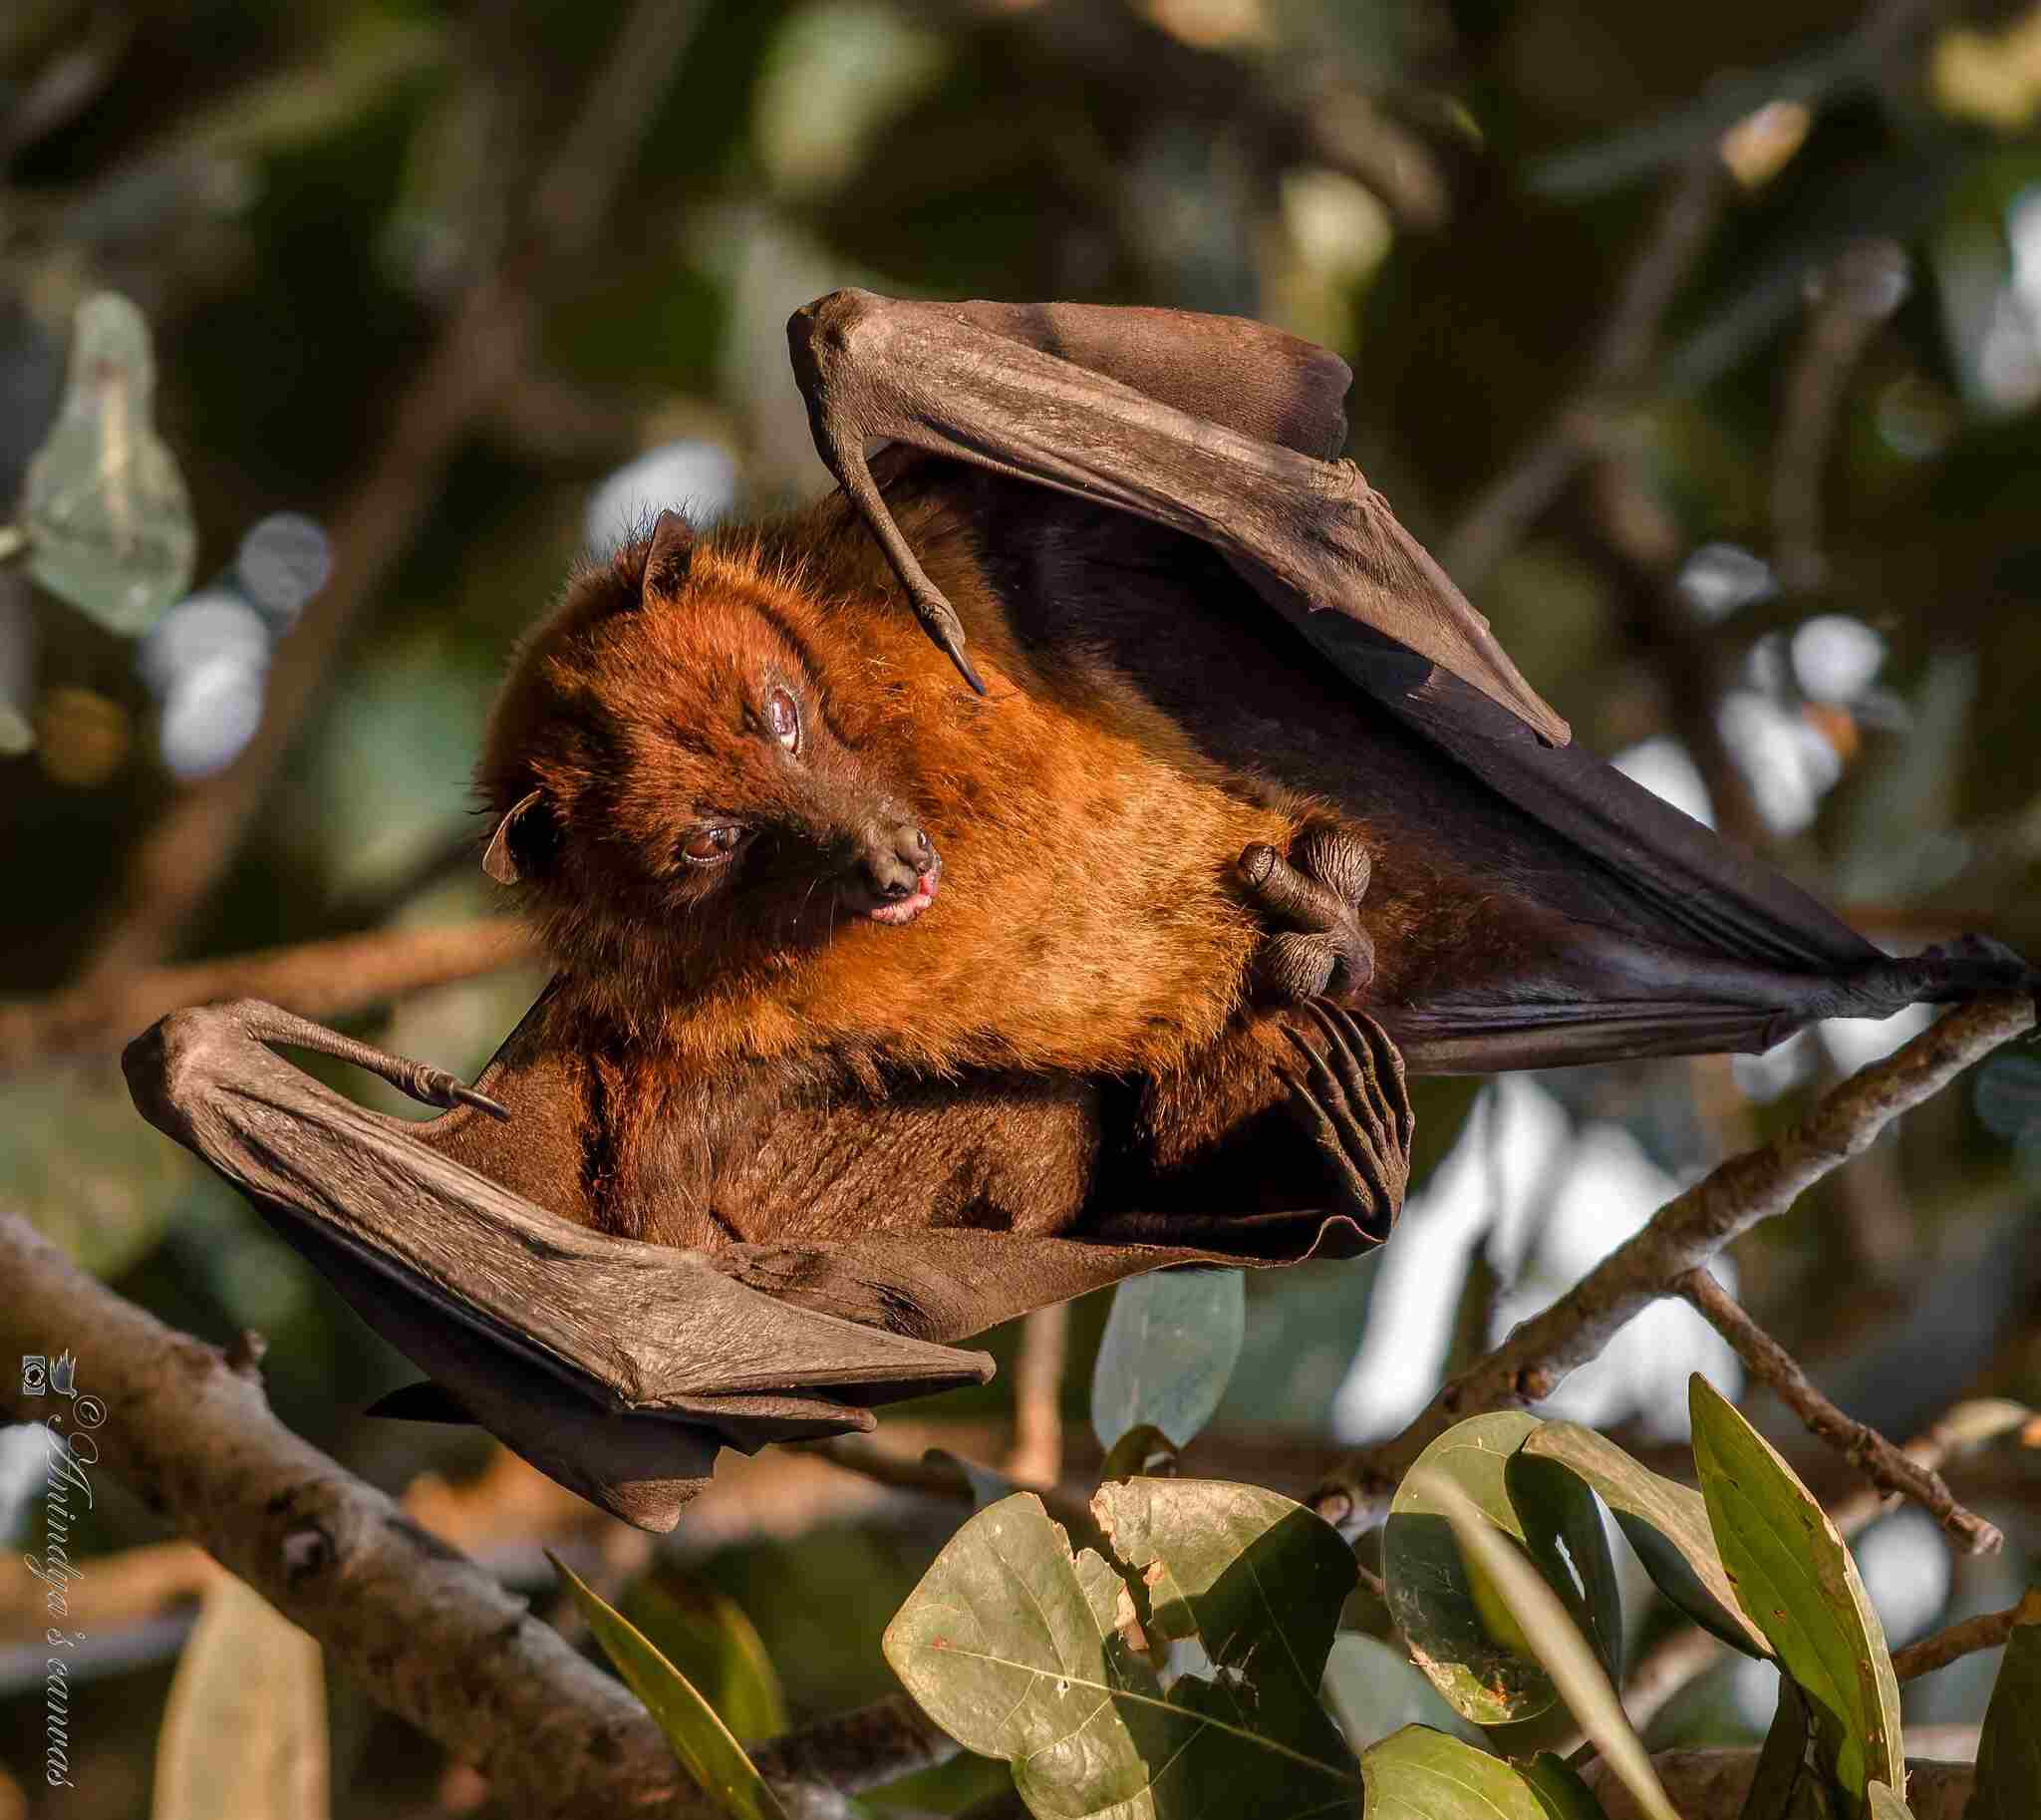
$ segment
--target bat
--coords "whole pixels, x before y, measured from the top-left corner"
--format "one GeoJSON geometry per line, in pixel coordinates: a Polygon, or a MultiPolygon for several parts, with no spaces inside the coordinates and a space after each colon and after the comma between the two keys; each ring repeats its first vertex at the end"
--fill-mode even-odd
{"type": "Polygon", "coordinates": [[[2019,957],[1979,939],[1917,957],[1886,957],[1799,890],[1576,747],[1473,610],[1338,451],[1348,373],[1335,356],[1255,324],[1158,310],[900,302],[841,291],[796,314],[788,338],[819,451],[841,489],[809,513],[700,538],[674,514],[575,585],[512,670],[481,766],[498,819],[484,865],[520,890],[562,971],[473,1088],[256,1004],[178,1013],[130,1048],[129,1078],[143,1112],[221,1170],[431,1378],[393,1409],[480,1421],[541,1468],[634,1523],[668,1528],[707,1474],[715,1449],[870,1424],[870,1403],[984,1376],[986,1360],[948,1345],[1016,1314],[1157,1265],[1339,1256],[1385,1237],[1407,1178],[1410,1117],[1402,1076],[1767,1046],[1812,1021],[2033,983],[2019,957]],[[423,1125],[363,1112],[282,1062],[272,1042],[343,1055],[447,1113],[423,1125]]]}

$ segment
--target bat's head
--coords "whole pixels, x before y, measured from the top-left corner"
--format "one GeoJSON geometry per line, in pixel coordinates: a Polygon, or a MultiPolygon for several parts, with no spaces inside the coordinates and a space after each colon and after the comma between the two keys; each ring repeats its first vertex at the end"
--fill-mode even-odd
{"type": "Polygon", "coordinates": [[[906,925],[935,901],[942,862],[905,789],[845,728],[830,699],[855,681],[858,654],[799,588],[727,556],[697,552],[686,522],[671,512],[606,565],[577,577],[561,606],[520,651],[492,718],[479,779],[496,827],[484,863],[493,878],[521,885],[558,959],[588,973],[637,975],[644,991],[692,974],[691,958],[723,969],[771,960],[818,944],[849,919],[906,925]]]}

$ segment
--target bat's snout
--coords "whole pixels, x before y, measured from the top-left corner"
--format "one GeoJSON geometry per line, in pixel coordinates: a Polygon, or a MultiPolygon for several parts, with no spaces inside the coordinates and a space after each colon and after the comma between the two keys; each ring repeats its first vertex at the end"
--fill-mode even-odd
{"type": "Polygon", "coordinates": [[[916,824],[903,822],[868,831],[851,866],[843,900],[849,909],[874,921],[897,925],[912,921],[935,900],[942,862],[927,832],[916,824]]]}

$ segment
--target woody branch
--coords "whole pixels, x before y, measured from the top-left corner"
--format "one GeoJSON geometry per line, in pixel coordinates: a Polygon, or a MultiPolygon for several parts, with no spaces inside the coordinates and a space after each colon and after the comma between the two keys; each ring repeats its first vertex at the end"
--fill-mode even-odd
{"type": "Polygon", "coordinates": [[[228,999],[261,998],[315,1020],[345,1017],[406,994],[474,977],[528,958],[536,951],[528,930],[516,918],[502,917],[451,925],[373,932],[174,967],[149,968],[101,981],[91,979],[45,998],[0,1004],[0,1077],[61,1061],[114,1056],[134,1035],[173,1010],[228,999]]]}
{"type": "Polygon", "coordinates": [[[1969,1553],[1996,1553],[2004,1540],[1997,1528],[1956,1503],[1939,1473],[1916,1462],[1874,1429],[1848,1415],[1816,1388],[1797,1362],[1738,1305],[1706,1268],[1695,1268],[1676,1281],[1675,1290],[1731,1345],[1747,1367],[1797,1413],[1812,1433],[1840,1450],[1879,1489],[1914,1499],[1933,1515],[1953,1542],[1969,1553]]]}
{"type": "Polygon", "coordinates": [[[1315,1507],[1330,1520],[1357,1527],[1378,1519],[1401,1476],[1429,1443],[1462,1417],[1487,1410],[1526,1407],[1552,1394],[1571,1371],[1597,1357],[1619,1330],[1652,1302],[1681,1293],[1680,1282],[1761,1221],[1787,1212],[1802,1193],[1868,1146],[1894,1117],[1928,1098],[2001,1044],[2035,1027],[2035,1003],[2024,993],[1985,997],[1946,1015],[1919,1037],[1824,1095],[1811,1111],[1774,1140],[1728,1160],[1657,1211],[1649,1222],[1556,1303],[1518,1328],[1473,1367],[1445,1384],[1423,1411],[1394,1438],[1356,1453],[1318,1494],[1315,1507]]]}
{"type": "MultiPolygon", "coordinates": [[[[629,1813],[667,1820],[708,1820],[722,1810],[687,1778],[645,1707],[467,1558],[422,1530],[396,1504],[288,1431],[271,1413],[253,1368],[236,1369],[221,1351],[168,1328],[87,1276],[16,1215],[0,1215],[0,1277],[11,1289],[0,1314],[0,1355],[78,1353],[77,1385],[102,1399],[108,1411],[81,1469],[117,1477],[309,1634],[377,1700],[479,1769],[506,1804],[536,1816],[629,1813]]],[[[842,1797],[950,1756],[956,1748],[901,1695],[764,1745],[755,1760],[795,1815],[817,1820],[846,1811],[842,1797]]],[[[47,1407],[0,1383],[0,1418],[35,1422],[47,1407]]]]}

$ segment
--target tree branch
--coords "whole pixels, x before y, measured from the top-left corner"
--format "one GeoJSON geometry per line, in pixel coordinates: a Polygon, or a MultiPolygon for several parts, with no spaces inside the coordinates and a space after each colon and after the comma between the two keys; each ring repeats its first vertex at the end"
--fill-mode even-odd
{"type": "MultiPolygon", "coordinates": [[[[428,1534],[387,1498],[296,1437],[273,1417],[254,1373],[234,1371],[218,1350],[169,1329],[84,1274],[19,1217],[0,1214],[0,1356],[78,1354],[77,1388],[104,1401],[105,1425],[78,1435],[74,1455],[87,1477],[114,1474],[323,1645],[374,1698],[479,1768],[502,1799],[528,1814],[559,1817],[627,1813],[663,1820],[710,1820],[722,1810],[690,1782],[644,1707],[466,1558],[428,1534]]],[[[803,1816],[841,1812],[840,1793],[916,1769],[955,1748],[898,1698],[763,1746],[754,1760],[803,1816]]],[[[11,1371],[0,1383],[0,1409],[9,1419],[44,1423],[58,1403],[24,1395],[11,1371]]],[[[77,1433],[75,1420],[51,1434],[77,1433]]]]}
{"type": "Polygon", "coordinates": [[[454,925],[381,931],[176,967],[148,969],[102,982],[89,981],[44,999],[0,1004],[0,1078],[60,1060],[116,1055],[125,1043],[171,1010],[247,996],[269,1000],[311,1019],[335,1019],[431,987],[472,978],[532,957],[537,948],[519,919],[502,917],[454,925]]]}
{"type": "Polygon", "coordinates": [[[1653,1301],[1676,1293],[1678,1280],[1704,1265],[1744,1231],[1789,1209],[1801,1193],[1869,1145],[1891,1119],[1926,1099],[1999,1045],[2035,1026],[2035,1002],[2026,994],[1999,994],[1957,1008],[1891,1057],[1873,1064],[1823,1097],[1811,1111],[1771,1142],[1728,1160],[1656,1212],[1648,1223],[1557,1302],[1521,1326],[1472,1369],[1444,1385],[1431,1402],[1397,1437],[1355,1454],[1316,1498],[1319,1513],[1348,1526],[1373,1521],[1423,1448],[1463,1416],[1498,1408],[1523,1408],[1551,1394],[1572,1370],[1598,1356],[1617,1331],[1653,1301]]]}
{"type": "Polygon", "coordinates": [[[1797,1362],[1738,1305],[1705,1267],[1679,1277],[1673,1288],[1727,1341],[1754,1375],[1770,1385],[1816,1436],[1836,1448],[1882,1490],[1912,1498],[1935,1517],[1951,1540],[1969,1554],[1997,1553],[2004,1538],[1997,1528],[1956,1503],[1938,1472],[1920,1465],[1870,1426],[1848,1415],[1813,1384],[1797,1362]]]}
{"type": "Polygon", "coordinates": [[[1968,1655],[2005,1645],[2017,1625],[2041,1623],[2041,1591],[2029,1591],[2014,1608],[1961,1620],[1893,1654],[1895,1676],[1903,1681],[1934,1671],[1968,1655]]]}
{"type": "MultiPolygon", "coordinates": [[[[1623,1704],[1633,1726],[1640,1732],[1675,1691],[1713,1665],[1725,1648],[1707,1632],[1692,1626],[1673,1631],[1645,1654],[1632,1670],[1623,1688],[1623,1704]]],[[[1902,1445],[1898,1452],[1917,1469],[1934,1473],[1950,1456],[1982,1444],[2018,1426],[2026,1412],[2017,1405],[1989,1399],[1961,1402],[1902,1445]]],[[[1853,1539],[1890,1508],[1891,1496],[1872,1486],[1862,1484],[1828,1506],[1829,1517],[1846,1541],[1853,1539]]]]}

